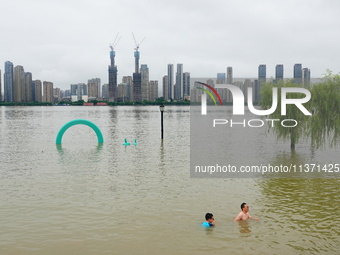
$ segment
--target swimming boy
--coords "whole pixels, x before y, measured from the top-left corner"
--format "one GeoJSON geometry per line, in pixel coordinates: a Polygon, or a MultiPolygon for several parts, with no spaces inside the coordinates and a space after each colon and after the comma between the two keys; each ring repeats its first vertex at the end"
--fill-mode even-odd
{"type": "Polygon", "coordinates": [[[242,203],[241,205],[241,209],[242,211],[238,214],[234,220],[235,221],[237,221],[246,220],[250,218],[250,219],[259,220],[258,218],[255,218],[251,216],[248,212],[249,212],[249,207],[246,203],[242,203]]]}
{"type": "Polygon", "coordinates": [[[204,227],[211,227],[215,226],[215,222],[214,217],[212,213],[206,213],[205,217],[206,221],[201,224],[204,227]]]}

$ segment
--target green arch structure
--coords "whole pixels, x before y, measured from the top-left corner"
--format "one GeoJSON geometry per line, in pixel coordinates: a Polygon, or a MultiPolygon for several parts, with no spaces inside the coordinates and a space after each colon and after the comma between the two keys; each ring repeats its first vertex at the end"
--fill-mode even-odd
{"type": "Polygon", "coordinates": [[[94,130],[96,134],[98,139],[98,143],[103,143],[103,136],[99,128],[95,124],[90,121],[82,119],[78,119],[70,121],[63,126],[59,131],[56,138],[56,144],[61,144],[62,138],[66,130],[71,127],[75,125],[80,125],[78,124],[86,125],[90,127],[94,130]]]}

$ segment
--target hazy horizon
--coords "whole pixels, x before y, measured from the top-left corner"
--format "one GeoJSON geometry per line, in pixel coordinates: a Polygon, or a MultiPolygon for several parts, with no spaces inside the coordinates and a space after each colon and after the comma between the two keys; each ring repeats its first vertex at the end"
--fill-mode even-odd
{"type": "Polygon", "coordinates": [[[340,42],[339,28],[340,20],[338,13],[340,2],[332,0],[298,1],[289,0],[283,2],[263,0],[259,1],[229,1],[215,0],[181,1],[177,0],[161,2],[156,0],[114,2],[107,0],[98,1],[88,0],[82,1],[81,5],[76,1],[13,0],[2,2],[0,14],[3,21],[0,25],[2,36],[0,44],[0,68],[3,74],[5,61],[10,61],[15,65],[22,65],[26,72],[31,72],[34,79],[44,80],[53,82],[54,86],[63,89],[68,89],[70,84],[85,83],[92,78],[100,78],[102,84],[107,84],[110,46],[119,32],[122,37],[115,48],[119,82],[123,76],[131,76],[134,70],[134,52],[135,44],[132,35],[133,31],[138,43],[144,39],[140,47],[140,64],[148,64],[150,80],[157,80],[161,85],[162,78],[167,72],[167,64],[183,63],[183,72],[191,72],[191,77],[215,77],[217,73],[225,73],[228,66],[233,66],[233,77],[257,77],[258,65],[267,64],[267,77],[275,76],[275,66],[283,63],[287,77],[292,76],[294,63],[300,63],[311,70],[311,77],[320,77],[329,69],[336,73],[340,72],[340,67],[338,46],[340,42]]]}

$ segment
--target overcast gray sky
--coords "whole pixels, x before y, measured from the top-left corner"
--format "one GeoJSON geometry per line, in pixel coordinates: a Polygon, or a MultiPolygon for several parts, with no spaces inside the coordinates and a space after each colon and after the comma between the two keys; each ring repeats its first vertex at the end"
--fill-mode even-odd
{"type": "Polygon", "coordinates": [[[140,48],[141,55],[140,64],[148,64],[150,79],[162,82],[162,77],[167,73],[167,63],[183,63],[185,71],[190,72],[192,77],[215,77],[217,72],[225,72],[228,65],[233,67],[234,77],[256,77],[259,64],[267,64],[267,77],[275,76],[275,64],[284,64],[286,77],[292,77],[294,63],[302,63],[303,67],[311,68],[311,77],[321,77],[327,68],[336,73],[340,72],[340,0],[287,0],[283,1],[265,0],[194,0],[146,0],[140,1],[86,0],[4,0],[0,4],[0,59],[2,74],[4,70],[4,62],[8,60],[17,65],[23,65],[25,70],[33,73],[33,79],[53,81],[55,87],[68,90],[70,84],[84,82],[91,78],[101,78],[103,84],[108,82],[107,67],[109,63],[109,47],[118,32],[123,36],[115,48],[119,83],[123,75],[131,75],[134,70],[134,43],[132,31],[138,41],[146,37],[140,48]]]}

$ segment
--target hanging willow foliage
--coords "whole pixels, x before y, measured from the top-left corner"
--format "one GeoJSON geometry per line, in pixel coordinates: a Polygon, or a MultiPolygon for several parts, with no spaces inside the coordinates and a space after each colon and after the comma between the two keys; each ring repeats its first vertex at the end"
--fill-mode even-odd
{"type": "MultiPolygon", "coordinates": [[[[305,138],[306,131],[308,124],[308,120],[311,116],[306,116],[294,105],[288,104],[286,108],[286,115],[281,115],[281,87],[302,87],[292,81],[285,81],[281,80],[276,83],[268,83],[261,87],[261,97],[260,104],[263,109],[269,109],[272,105],[272,88],[277,86],[278,90],[278,104],[276,110],[269,117],[272,119],[277,119],[280,121],[275,121],[272,129],[277,136],[278,139],[282,139],[285,141],[290,140],[291,149],[294,149],[299,140],[305,138]],[[293,119],[297,121],[298,125],[294,127],[285,127],[281,125],[281,121],[286,119],[293,119]]],[[[301,93],[287,93],[287,98],[291,99],[298,98],[303,98],[306,96],[301,93]]],[[[293,121],[290,125],[294,125],[293,121]]]]}
{"type": "Polygon", "coordinates": [[[328,144],[333,147],[339,144],[340,132],[340,75],[333,75],[329,70],[325,77],[324,82],[317,84],[312,87],[311,92],[312,96],[310,104],[313,110],[313,115],[311,119],[310,129],[310,133],[312,141],[312,146],[317,149],[317,148],[324,147],[328,144]]]}
{"type": "MultiPolygon", "coordinates": [[[[261,89],[261,97],[260,104],[263,109],[269,109],[272,105],[272,87],[278,87],[278,104],[276,110],[269,117],[272,119],[279,119],[280,121],[275,121],[273,127],[268,127],[276,134],[277,139],[290,140],[291,149],[295,149],[295,145],[302,139],[306,139],[310,138],[312,147],[316,149],[324,148],[328,145],[332,147],[337,145],[340,141],[340,75],[333,75],[329,70],[327,74],[324,78],[323,82],[316,84],[310,89],[311,93],[311,100],[303,105],[312,113],[312,116],[306,116],[294,105],[287,105],[287,114],[283,116],[281,114],[281,87],[302,87],[292,80],[286,81],[281,80],[276,83],[273,82],[263,85],[261,89]],[[285,119],[295,119],[299,124],[295,127],[283,127],[280,122],[285,119]]],[[[286,98],[304,98],[305,95],[301,93],[288,93],[286,98]]]]}

